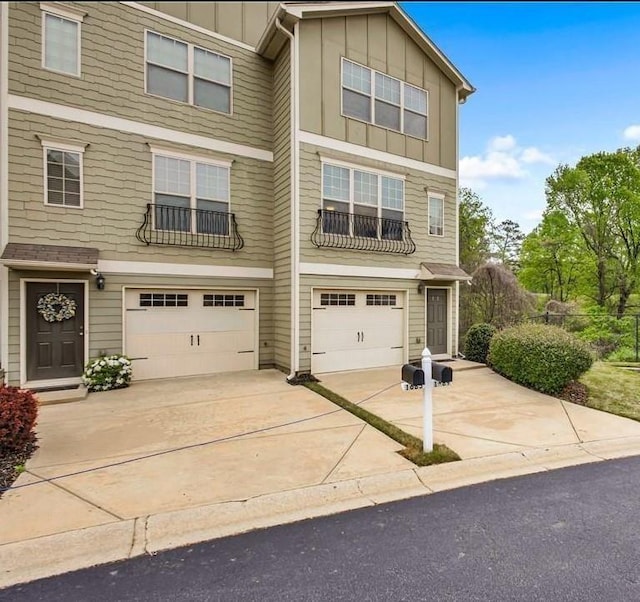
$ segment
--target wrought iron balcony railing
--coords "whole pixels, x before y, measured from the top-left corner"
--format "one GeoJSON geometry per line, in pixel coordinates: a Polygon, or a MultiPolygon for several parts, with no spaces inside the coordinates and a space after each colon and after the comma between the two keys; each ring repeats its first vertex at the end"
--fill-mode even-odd
{"type": "Polygon", "coordinates": [[[149,245],[153,244],[164,245],[224,249],[234,251],[241,249],[244,245],[244,241],[238,232],[235,214],[207,210],[178,207],[148,203],[143,222],[136,232],[136,237],[139,241],[149,245]]]}
{"type": "Polygon", "coordinates": [[[316,226],[311,236],[311,241],[318,247],[327,247],[376,252],[392,253],[409,255],[415,252],[416,246],[411,237],[411,233],[408,222],[404,221],[319,209],[316,226]]]}

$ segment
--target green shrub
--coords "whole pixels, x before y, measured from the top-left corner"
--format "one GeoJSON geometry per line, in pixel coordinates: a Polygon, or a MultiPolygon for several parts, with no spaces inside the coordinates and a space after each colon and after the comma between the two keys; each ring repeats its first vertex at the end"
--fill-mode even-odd
{"type": "Polygon", "coordinates": [[[471,326],[468,331],[466,337],[464,351],[465,358],[475,362],[486,363],[491,340],[497,330],[493,325],[485,323],[479,323],[471,326]]]}
{"type": "Polygon", "coordinates": [[[88,362],[82,377],[83,382],[90,392],[92,392],[123,388],[129,386],[132,375],[131,361],[127,357],[120,355],[111,355],[109,356],[102,356],[88,362]]]}
{"type": "Polygon", "coordinates": [[[520,384],[547,394],[557,394],[571,381],[576,379],[591,367],[593,358],[588,345],[560,327],[540,324],[525,324],[506,329],[496,334],[491,341],[488,362],[495,371],[520,384]]]}
{"type": "Polygon", "coordinates": [[[607,356],[606,361],[615,362],[626,362],[631,363],[636,361],[636,357],[635,348],[629,347],[620,347],[613,352],[607,356]]]}
{"type": "Polygon", "coordinates": [[[17,387],[3,385],[0,389],[0,456],[4,453],[22,451],[30,444],[35,442],[35,434],[33,430],[36,422],[38,407],[38,401],[31,391],[21,389],[17,387]]]}

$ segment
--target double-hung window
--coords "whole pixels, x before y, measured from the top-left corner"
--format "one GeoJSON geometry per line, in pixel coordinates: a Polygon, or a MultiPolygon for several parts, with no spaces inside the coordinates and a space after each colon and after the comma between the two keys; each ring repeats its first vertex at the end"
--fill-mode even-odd
{"type": "Polygon", "coordinates": [[[229,202],[230,192],[229,180],[230,176],[230,164],[165,154],[154,154],[154,229],[159,230],[228,236],[230,224],[229,202]]]}
{"type": "Polygon", "coordinates": [[[444,236],[444,195],[433,193],[428,193],[428,226],[430,235],[439,236],[444,236]]]}
{"type": "Polygon", "coordinates": [[[41,3],[40,7],[42,11],[42,66],[49,70],[75,76],[80,76],[81,50],[81,25],[84,13],[67,8],[60,7],[53,3],[41,3]]]}
{"type": "Polygon", "coordinates": [[[428,139],[428,95],[427,91],[372,69],[363,66],[343,58],[342,63],[342,114],[395,131],[423,139],[428,139]]]}
{"type": "Polygon", "coordinates": [[[404,179],[337,164],[323,163],[322,178],[323,216],[323,229],[325,233],[371,238],[402,240],[403,236],[404,202],[404,179]]]}
{"type": "Polygon", "coordinates": [[[79,208],[83,207],[82,180],[82,159],[85,147],[59,142],[41,139],[44,155],[44,175],[45,205],[79,208]]]}
{"type": "Polygon", "coordinates": [[[231,113],[232,67],[230,58],[190,44],[165,36],[148,31],[146,35],[146,92],[152,94],[225,113],[231,113]]]}

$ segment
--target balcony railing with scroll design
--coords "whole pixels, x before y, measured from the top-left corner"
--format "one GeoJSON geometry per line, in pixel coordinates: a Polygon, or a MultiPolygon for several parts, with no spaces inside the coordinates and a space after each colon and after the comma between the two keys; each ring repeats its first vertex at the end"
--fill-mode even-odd
{"type": "Polygon", "coordinates": [[[147,204],[143,222],[136,232],[136,238],[147,245],[151,244],[190,247],[223,249],[235,251],[244,247],[244,240],[239,234],[234,214],[208,210],[187,208],[156,204],[147,204]]]}
{"type": "Polygon", "coordinates": [[[416,246],[411,237],[411,233],[408,222],[404,221],[319,209],[316,226],[311,236],[312,243],[318,247],[327,247],[409,255],[415,252],[416,246]]]}

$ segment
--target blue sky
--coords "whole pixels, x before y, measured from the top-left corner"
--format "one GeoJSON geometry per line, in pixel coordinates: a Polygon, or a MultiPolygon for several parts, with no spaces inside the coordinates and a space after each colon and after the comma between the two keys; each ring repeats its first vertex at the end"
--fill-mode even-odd
{"type": "Polygon", "coordinates": [[[574,164],[583,155],[640,144],[640,2],[401,2],[403,8],[478,90],[460,108],[460,165],[461,185],[472,187],[492,210],[497,220],[514,219],[526,233],[536,225],[545,206],[544,182],[560,163],[574,164]]]}

